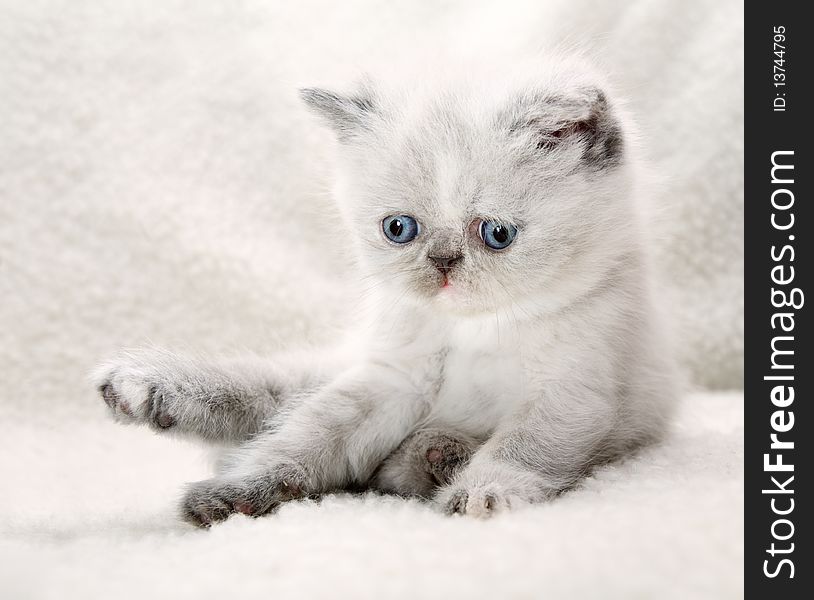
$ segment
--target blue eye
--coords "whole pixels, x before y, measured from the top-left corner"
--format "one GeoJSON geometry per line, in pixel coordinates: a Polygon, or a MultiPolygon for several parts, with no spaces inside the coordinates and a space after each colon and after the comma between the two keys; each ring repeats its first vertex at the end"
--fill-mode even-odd
{"type": "Polygon", "coordinates": [[[517,233],[517,228],[510,224],[491,221],[482,221],[479,230],[479,234],[484,243],[490,248],[496,250],[504,249],[512,243],[517,233]]]}
{"type": "Polygon", "coordinates": [[[419,231],[419,226],[417,221],[412,217],[405,215],[397,215],[386,217],[382,222],[382,228],[386,237],[392,241],[399,244],[404,244],[413,240],[417,235],[419,231]]]}

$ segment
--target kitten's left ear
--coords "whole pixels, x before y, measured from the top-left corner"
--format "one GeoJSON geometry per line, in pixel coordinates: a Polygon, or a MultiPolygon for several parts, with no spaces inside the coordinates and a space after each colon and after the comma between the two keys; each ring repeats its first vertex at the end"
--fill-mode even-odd
{"type": "Polygon", "coordinates": [[[364,85],[358,92],[352,95],[344,95],[328,90],[317,88],[305,88],[300,90],[300,96],[307,106],[314,112],[323,118],[335,132],[340,142],[348,142],[370,127],[371,121],[377,113],[377,106],[376,99],[369,85],[364,85]]]}
{"type": "Polygon", "coordinates": [[[568,143],[580,143],[583,149],[582,157],[587,165],[600,169],[618,164],[623,157],[624,144],[622,128],[612,109],[605,93],[599,88],[591,87],[581,89],[565,94],[541,94],[533,92],[520,96],[511,112],[510,132],[523,131],[532,134],[536,148],[540,152],[550,151],[568,143]]]}

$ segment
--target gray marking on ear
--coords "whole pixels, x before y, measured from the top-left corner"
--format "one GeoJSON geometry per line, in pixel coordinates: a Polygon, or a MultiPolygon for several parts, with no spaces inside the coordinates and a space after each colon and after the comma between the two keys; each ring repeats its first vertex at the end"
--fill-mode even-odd
{"type": "Polygon", "coordinates": [[[324,119],[332,128],[341,142],[347,142],[369,127],[370,119],[376,111],[376,105],[373,95],[369,89],[365,87],[356,94],[345,96],[332,91],[318,88],[305,88],[300,90],[300,96],[309,108],[324,119]]]}
{"type": "Polygon", "coordinates": [[[624,141],[620,125],[613,115],[607,98],[603,91],[595,88],[588,118],[575,124],[576,130],[586,140],[586,145],[583,155],[583,159],[598,169],[602,169],[618,165],[621,161],[624,148],[624,141]]]}
{"type": "Polygon", "coordinates": [[[624,150],[624,137],[620,126],[613,114],[605,93],[597,88],[587,88],[574,95],[529,94],[520,97],[514,111],[514,118],[509,128],[510,133],[530,129],[536,130],[536,149],[543,151],[551,151],[564,144],[574,140],[584,144],[582,158],[586,165],[597,170],[613,167],[621,163],[624,150]]]}

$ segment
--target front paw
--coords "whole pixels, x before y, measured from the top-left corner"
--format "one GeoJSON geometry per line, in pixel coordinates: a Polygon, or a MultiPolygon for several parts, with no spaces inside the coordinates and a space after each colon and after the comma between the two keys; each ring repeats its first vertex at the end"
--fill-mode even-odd
{"type": "Polygon", "coordinates": [[[253,477],[233,478],[216,478],[195,483],[189,486],[181,503],[181,515],[184,520],[198,527],[209,527],[213,524],[224,520],[234,513],[240,513],[255,517],[261,516],[271,512],[284,502],[304,497],[302,479],[292,472],[285,473],[281,471],[275,474],[266,474],[253,477]]]}
{"type": "Polygon", "coordinates": [[[487,518],[499,512],[503,512],[522,503],[521,498],[503,489],[497,483],[492,485],[466,486],[449,486],[441,490],[435,500],[447,515],[458,514],[472,516],[479,518],[487,518]]]}
{"type": "Polygon", "coordinates": [[[93,376],[96,386],[115,419],[122,422],[146,423],[161,431],[170,428],[176,423],[174,412],[177,407],[177,397],[182,393],[181,378],[173,367],[168,354],[160,351],[145,351],[126,353],[98,368],[93,376]]]}

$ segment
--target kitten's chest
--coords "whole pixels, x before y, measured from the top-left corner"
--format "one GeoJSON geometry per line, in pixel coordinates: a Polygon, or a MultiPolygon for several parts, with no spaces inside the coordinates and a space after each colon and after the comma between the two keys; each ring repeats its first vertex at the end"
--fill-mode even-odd
{"type": "Polygon", "coordinates": [[[522,401],[524,376],[520,350],[516,339],[508,333],[497,329],[497,324],[475,322],[451,328],[445,345],[437,362],[437,376],[428,419],[428,425],[448,427],[477,437],[489,435],[504,417],[515,410],[522,401]]]}

